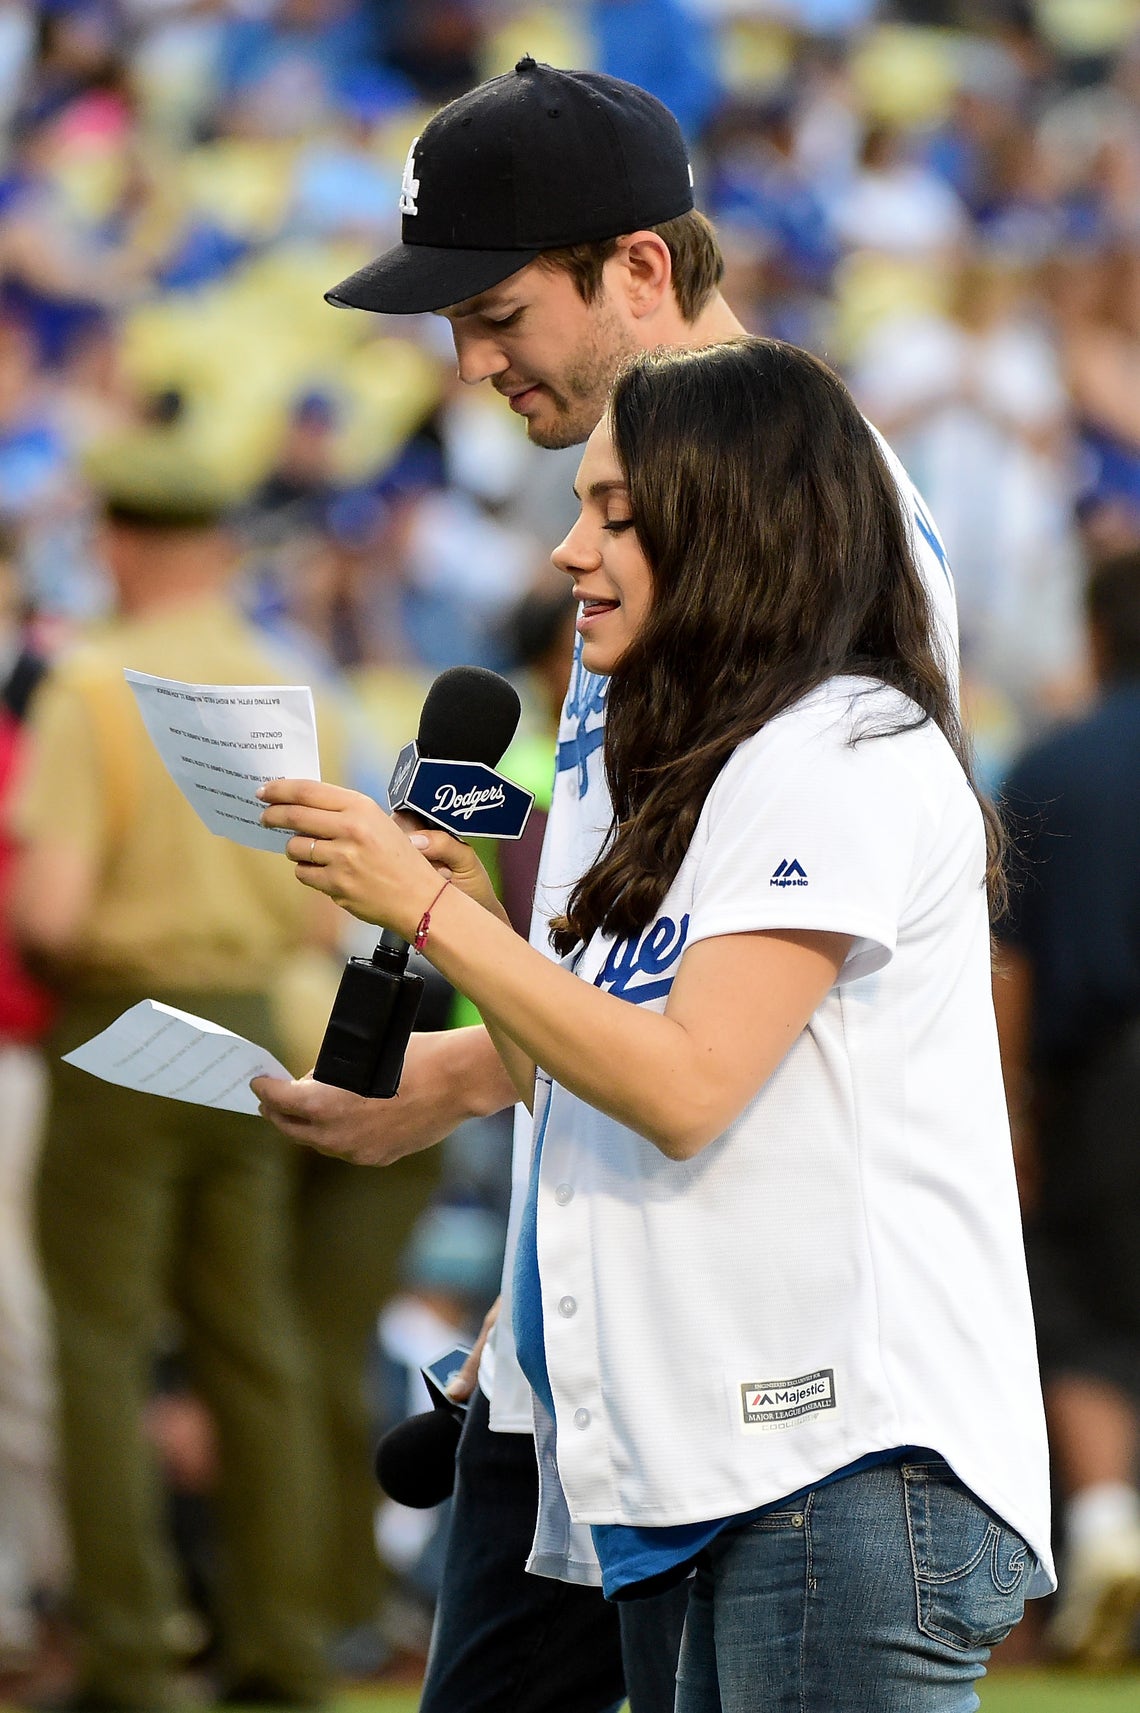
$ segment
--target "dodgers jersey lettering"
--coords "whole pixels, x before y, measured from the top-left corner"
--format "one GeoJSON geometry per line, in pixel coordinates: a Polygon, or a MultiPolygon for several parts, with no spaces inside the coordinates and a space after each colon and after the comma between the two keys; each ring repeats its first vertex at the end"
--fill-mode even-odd
{"type": "Polygon", "coordinates": [[[644,1004],[668,996],[686,942],[690,918],[684,913],[679,923],[664,915],[639,935],[614,942],[599,973],[594,979],[594,985],[634,1004],[644,1004]]]}
{"type": "Polygon", "coordinates": [[[604,735],[604,716],[608,679],[587,670],[581,660],[582,638],[577,636],[570,682],[563,714],[563,729],[569,728],[569,735],[563,738],[561,728],[557,753],[557,770],[559,774],[574,770],[580,799],[586,796],[589,782],[589,759],[601,749],[604,735]]]}

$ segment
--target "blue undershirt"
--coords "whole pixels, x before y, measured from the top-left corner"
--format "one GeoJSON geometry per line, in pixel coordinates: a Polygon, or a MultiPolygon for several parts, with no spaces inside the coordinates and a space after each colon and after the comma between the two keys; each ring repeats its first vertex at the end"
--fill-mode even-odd
{"type": "MultiPolygon", "coordinates": [[[[918,1448],[896,1447],[865,1455],[793,1494],[737,1514],[704,1522],[656,1528],[612,1524],[591,1526],[594,1547],[601,1567],[605,1597],[616,1600],[647,1597],[685,1580],[695,1558],[719,1533],[774,1511],[794,1508],[805,1502],[811,1494],[846,1477],[911,1456],[918,1448]]],[[[531,1387],[554,1422],[555,1412],[546,1358],[537,1245],[537,1202],[540,1161],[550,1103],[549,1096],[535,1144],[526,1203],[521,1221],[513,1277],[513,1328],[519,1363],[531,1387]]]]}

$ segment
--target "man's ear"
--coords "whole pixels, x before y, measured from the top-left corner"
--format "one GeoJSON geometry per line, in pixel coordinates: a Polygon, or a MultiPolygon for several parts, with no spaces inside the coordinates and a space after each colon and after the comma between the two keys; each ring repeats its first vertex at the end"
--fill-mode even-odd
{"type": "Polygon", "coordinates": [[[667,245],[659,235],[648,229],[619,238],[617,250],[610,263],[615,265],[616,287],[634,318],[640,320],[657,313],[672,297],[672,259],[667,245]]]}

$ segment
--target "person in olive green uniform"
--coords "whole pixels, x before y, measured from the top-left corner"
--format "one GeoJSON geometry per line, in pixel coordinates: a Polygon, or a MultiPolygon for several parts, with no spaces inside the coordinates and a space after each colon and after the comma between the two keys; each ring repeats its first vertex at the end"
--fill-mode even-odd
{"type": "Polygon", "coordinates": [[[319,1614],[318,1504],[311,1381],[298,1324],[292,1270],[292,1151],[255,1120],[107,1086],[58,1060],[143,996],[176,1004],[273,1047],[269,993],[284,959],[320,931],[287,862],[209,834],[168,777],[123,681],[123,666],[193,682],[298,682],[297,665],[276,656],[240,615],[229,594],[234,555],[207,496],[187,491],[188,472],[169,459],[139,492],[140,459],[126,456],[109,479],[105,553],[118,593],[119,615],[51,672],[32,709],[32,761],[14,820],[24,848],[16,879],[14,923],[26,949],[54,977],[63,1005],[50,1050],[52,1094],[39,1188],[40,1242],[57,1343],[66,1506],[75,1560],[74,1592],[82,1645],[77,1707],[159,1710],[177,1700],[176,1576],[163,1525],[163,1494],[141,1423],[163,1320],[175,1313],[194,1381],[213,1414],[218,1436],[219,1625],[226,1695],[240,1703],[318,1703],[328,1687],[319,1614]]]}

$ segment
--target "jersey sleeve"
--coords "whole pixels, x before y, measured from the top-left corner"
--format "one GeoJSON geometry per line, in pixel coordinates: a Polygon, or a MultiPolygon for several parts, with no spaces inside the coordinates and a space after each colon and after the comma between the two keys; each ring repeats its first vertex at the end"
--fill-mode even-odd
{"type": "Polygon", "coordinates": [[[922,731],[863,737],[852,744],[850,721],[837,719],[833,709],[795,710],[741,746],[721,774],[706,805],[705,841],[699,860],[687,943],[727,934],[779,929],[828,931],[852,935],[854,942],[839,979],[846,981],[875,972],[891,959],[915,866],[923,807],[913,769],[902,761],[900,746],[924,741],[922,731]]]}

